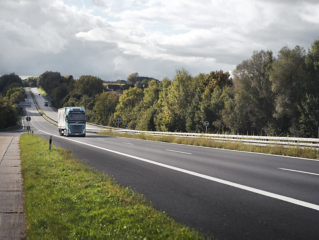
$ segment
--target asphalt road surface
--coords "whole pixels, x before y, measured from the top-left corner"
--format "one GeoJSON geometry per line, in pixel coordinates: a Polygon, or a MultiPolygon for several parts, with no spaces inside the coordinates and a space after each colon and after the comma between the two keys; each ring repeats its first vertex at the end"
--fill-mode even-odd
{"type": "MultiPolygon", "coordinates": [[[[89,165],[114,177],[118,183],[124,186],[130,186],[151,201],[157,209],[164,211],[170,216],[178,221],[207,234],[212,235],[218,239],[319,239],[319,161],[296,158],[199,147],[165,143],[88,134],[85,138],[69,138],[59,136],[57,128],[44,120],[37,112],[32,103],[32,107],[27,109],[31,120],[30,125],[32,130],[46,139],[51,135],[56,146],[72,149],[75,156],[84,160],[89,165]]],[[[57,118],[53,110],[51,118],[57,118]]]]}

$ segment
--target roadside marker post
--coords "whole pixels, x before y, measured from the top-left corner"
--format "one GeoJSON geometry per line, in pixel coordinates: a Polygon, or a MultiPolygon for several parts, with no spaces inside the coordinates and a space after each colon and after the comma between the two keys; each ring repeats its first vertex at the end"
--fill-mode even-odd
{"type": "Polygon", "coordinates": [[[204,125],[206,128],[206,135],[207,133],[207,127],[209,126],[209,122],[207,120],[206,122],[205,120],[204,125]]]}
{"type": "Polygon", "coordinates": [[[30,123],[29,122],[31,121],[31,117],[29,115],[28,117],[27,115],[26,120],[28,123],[27,130],[29,135],[30,132],[31,133],[30,123]]]}
{"type": "Polygon", "coordinates": [[[121,118],[116,118],[117,126],[119,129],[119,123],[121,122],[121,118]]]}
{"type": "Polygon", "coordinates": [[[52,138],[51,134],[50,136],[49,145],[49,150],[51,150],[52,138]]]}

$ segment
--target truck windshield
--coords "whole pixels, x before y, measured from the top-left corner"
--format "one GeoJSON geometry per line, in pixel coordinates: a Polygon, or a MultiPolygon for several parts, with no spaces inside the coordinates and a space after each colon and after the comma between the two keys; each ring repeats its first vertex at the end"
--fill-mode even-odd
{"type": "Polygon", "coordinates": [[[69,112],[69,116],[68,119],[70,120],[85,121],[85,116],[84,112],[69,112]]]}

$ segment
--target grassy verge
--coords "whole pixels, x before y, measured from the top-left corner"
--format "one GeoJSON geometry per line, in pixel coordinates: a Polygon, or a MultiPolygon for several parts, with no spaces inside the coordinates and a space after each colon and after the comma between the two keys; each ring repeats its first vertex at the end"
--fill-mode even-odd
{"type": "Polygon", "coordinates": [[[164,213],[156,210],[146,201],[144,197],[128,188],[124,188],[115,183],[114,179],[109,178],[106,174],[102,174],[75,159],[70,150],[66,150],[53,146],[51,151],[48,150],[48,142],[35,135],[23,134],[20,139],[22,166],[22,172],[24,181],[25,207],[28,239],[138,239],[205,239],[203,235],[191,229],[176,222],[164,213]]]}
{"type": "Polygon", "coordinates": [[[35,105],[35,106],[37,109],[39,113],[45,120],[54,125],[57,126],[57,125],[56,121],[47,116],[42,110],[39,106],[33,93],[30,89],[29,87],[29,91],[35,105]]]}
{"type": "Polygon", "coordinates": [[[42,88],[38,88],[38,90],[42,96],[46,97],[47,95],[47,94],[42,88]]]}
{"type": "Polygon", "coordinates": [[[227,149],[233,150],[271,154],[298,157],[314,159],[319,159],[319,152],[310,148],[294,147],[290,148],[286,148],[282,146],[259,146],[244,144],[240,142],[222,142],[216,141],[206,138],[192,138],[169,136],[155,136],[142,134],[118,133],[110,131],[103,132],[99,134],[111,136],[133,138],[146,140],[167,142],[181,144],[200,146],[207,147],[227,149]]]}

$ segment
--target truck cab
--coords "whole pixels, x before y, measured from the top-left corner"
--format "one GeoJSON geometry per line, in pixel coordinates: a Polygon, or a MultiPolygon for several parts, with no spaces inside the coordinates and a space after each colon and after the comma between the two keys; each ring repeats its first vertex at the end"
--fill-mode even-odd
{"type": "Polygon", "coordinates": [[[85,109],[82,107],[67,107],[63,108],[58,109],[58,122],[59,134],[62,136],[81,136],[85,137],[86,135],[86,124],[85,109]]]}

